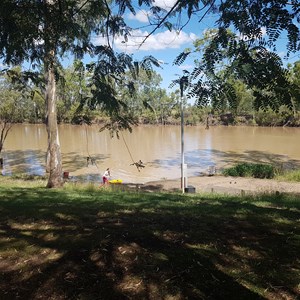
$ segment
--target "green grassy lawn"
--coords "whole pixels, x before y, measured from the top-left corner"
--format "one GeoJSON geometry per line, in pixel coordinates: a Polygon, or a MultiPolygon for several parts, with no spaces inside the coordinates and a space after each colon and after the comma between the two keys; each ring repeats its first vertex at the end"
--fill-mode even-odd
{"type": "Polygon", "coordinates": [[[242,197],[194,194],[187,195],[160,193],[137,193],[98,189],[91,186],[84,188],[68,185],[62,190],[45,189],[43,182],[0,179],[0,299],[173,299],[295,299],[300,297],[300,196],[270,195],[255,197],[242,197]]]}

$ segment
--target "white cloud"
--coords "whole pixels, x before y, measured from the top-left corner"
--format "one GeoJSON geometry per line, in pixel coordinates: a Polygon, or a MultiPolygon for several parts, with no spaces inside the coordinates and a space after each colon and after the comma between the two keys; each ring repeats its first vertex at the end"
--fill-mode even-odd
{"type": "MultiPolygon", "coordinates": [[[[143,23],[147,23],[149,22],[149,18],[151,18],[153,14],[152,14],[150,10],[145,10],[141,9],[143,10],[139,10],[135,15],[131,13],[127,15],[130,20],[136,20],[143,23]]],[[[176,1],[177,0],[155,0],[153,4],[155,6],[157,6],[168,11],[169,10],[175,5],[176,1]]]]}
{"type": "Polygon", "coordinates": [[[148,23],[149,21],[149,17],[151,17],[151,13],[149,11],[143,10],[141,10],[137,12],[136,15],[133,15],[131,12],[128,16],[129,19],[132,20],[136,20],[143,23],[148,23]]]}
{"type": "MultiPolygon", "coordinates": [[[[182,31],[181,32],[169,31],[168,30],[151,35],[141,46],[141,44],[145,38],[149,33],[146,31],[136,30],[133,31],[131,36],[128,36],[128,40],[129,41],[125,42],[123,37],[117,37],[114,41],[114,45],[117,49],[128,53],[132,53],[138,51],[154,51],[170,49],[177,49],[188,44],[189,44],[198,37],[192,33],[188,34],[182,31]]],[[[105,40],[102,38],[96,38],[94,41],[95,44],[106,44],[105,40]]]]}
{"type": "MultiPolygon", "coordinates": [[[[147,23],[149,22],[149,18],[153,15],[152,14],[150,10],[142,10],[144,9],[137,11],[136,15],[132,14],[133,13],[128,14],[128,18],[131,20],[136,20],[143,23],[147,23]]],[[[177,0],[155,0],[153,4],[153,6],[157,6],[167,11],[169,10],[175,5],[176,1],[177,0]]]]}
{"type": "Polygon", "coordinates": [[[172,8],[175,5],[176,1],[177,0],[155,0],[154,5],[162,8],[167,10],[172,8]]]}
{"type": "Polygon", "coordinates": [[[190,69],[192,69],[196,66],[194,65],[181,65],[177,68],[185,70],[190,69]]]}

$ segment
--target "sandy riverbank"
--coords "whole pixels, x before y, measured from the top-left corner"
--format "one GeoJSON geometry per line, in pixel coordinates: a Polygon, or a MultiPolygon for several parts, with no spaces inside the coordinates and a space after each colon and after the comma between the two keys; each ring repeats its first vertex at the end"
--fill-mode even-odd
{"type": "MultiPolygon", "coordinates": [[[[300,183],[284,182],[268,179],[243,178],[239,177],[227,177],[221,176],[215,175],[217,176],[206,176],[192,177],[188,178],[188,185],[195,187],[196,192],[214,192],[230,194],[242,194],[265,193],[273,193],[277,192],[282,193],[295,193],[300,195],[300,183]]],[[[140,187],[142,189],[148,191],[176,191],[181,190],[181,182],[180,178],[176,180],[165,180],[159,181],[149,182],[140,187]]]]}

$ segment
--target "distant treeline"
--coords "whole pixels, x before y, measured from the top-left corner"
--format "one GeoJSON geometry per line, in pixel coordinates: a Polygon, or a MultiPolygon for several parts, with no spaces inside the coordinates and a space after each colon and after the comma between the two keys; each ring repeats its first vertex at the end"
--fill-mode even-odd
{"type": "MultiPolygon", "coordinates": [[[[154,71],[150,79],[145,73],[141,72],[135,83],[135,95],[129,95],[127,91],[119,87],[118,96],[124,104],[124,115],[130,115],[138,124],[161,125],[178,125],[181,121],[181,101],[183,102],[184,112],[184,124],[189,125],[202,125],[206,126],[225,125],[272,126],[281,126],[300,127],[300,106],[297,92],[293,97],[293,102],[291,108],[283,104],[276,109],[269,107],[262,109],[254,109],[254,102],[255,98],[252,92],[239,80],[232,80],[237,100],[233,106],[227,98],[219,100],[216,106],[208,105],[202,107],[194,105],[192,100],[181,96],[179,89],[168,93],[166,89],[161,88],[162,77],[154,71]]],[[[24,84],[20,66],[10,74],[2,74],[0,78],[0,123],[45,123],[45,109],[44,88],[43,84],[24,84]]],[[[76,64],[63,70],[63,80],[57,82],[57,119],[59,124],[66,124],[99,123],[104,124],[110,121],[110,117],[101,106],[91,106],[89,97],[92,88],[89,84],[89,75],[87,71],[83,74],[76,71],[76,64]]],[[[289,67],[291,80],[295,86],[300,86],[298,78],[300,71],[300,63],[298,62],[289,67]]],[[[127,74],[129,80],[131,75],[127,74]]]]}

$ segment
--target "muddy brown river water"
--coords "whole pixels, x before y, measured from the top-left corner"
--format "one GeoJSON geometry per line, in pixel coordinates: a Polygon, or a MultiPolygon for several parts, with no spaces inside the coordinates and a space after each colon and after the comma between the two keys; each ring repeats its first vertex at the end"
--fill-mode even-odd
{"type": "MultiPolygon", "coordinates": [[[[99,132],[99,126],[90,126],[59,125],[59,130],[63,164],[63,170],[69,172],[73,178],[79,178],[83,180],[98,181],[107,167],[111,168],[112,178],[121,179],[126,182],[144,183],[150,181],[165,179],[173,179],[181,177],[181,139],[179,126],[142,126],[133,128],[133,133],[125,132],[120,134],[120,138],[111,138],[108,132],[99,132]],[[145,164],[145,168],[138,169],[132,164],[140,160],[145,164]],[[87,156],[93,158],[87,163],[87,156]]],[[[215,166],[218,170],[242,161],[253,162],[269,162],[285,168],[295,168],[300,166],[300,128],[272,128],[250,127],[211,127],[208,131],[202,126],[196,127],[185,127],[184,136],[185,160],[188,176],[196,176],[207,171],[210,166],[215,166]]],[[[2,173],[8,175],[20,172],[41,175],[45,173],[45,160],[47,144],[47,137],[45,125],[15,125],[7,137],[2,155],[4,159],[4,167],[2,173]]]]}

